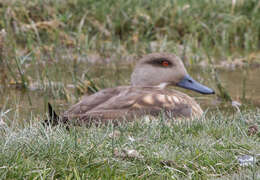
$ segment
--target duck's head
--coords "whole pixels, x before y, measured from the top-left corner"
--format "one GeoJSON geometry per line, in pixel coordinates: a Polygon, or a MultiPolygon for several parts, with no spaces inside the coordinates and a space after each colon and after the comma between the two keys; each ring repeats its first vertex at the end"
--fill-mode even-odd
{"type": "Polygon", "coordinates": [[[180,58],[173,54],[165,53],[153,53],[144,56],[137,64],[132,74],[131,78],[131,82],[133,86],[158,86],[164,88],[171,85],[174,86],[178,86],[183,88],[188,89],[204,94],[214,94],[213,90],[199,83],[190,77],[187,72],[180,58]]]}

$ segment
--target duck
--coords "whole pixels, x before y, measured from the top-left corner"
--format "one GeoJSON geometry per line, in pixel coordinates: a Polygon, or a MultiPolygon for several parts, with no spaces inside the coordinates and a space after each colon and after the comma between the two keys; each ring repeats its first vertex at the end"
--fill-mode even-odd
{"type": "Polygon", "coordinates": [[[173,53],[152,53],[143,56],[137,63],[131,75],[131,85],[127,86],[120,86],[101,90],[91,95],[86,95],[77,103],[73,105],[60,116],[58,116],[49,103],[49,114],[52,124],[56,124],[60,123],[81,125],[84,124],[88,125],[95,124],[106,124],[110,122],[116,124],[119,122],[132,121],[146,115],[155,117],[164,111],[168,118],[175,119],[194,119],[199,118],[203,115],[203,111],[198,103],[191,97],[179,91],[173,89],[169,89],[170,86],[175,86],[191,90],[203,94],[214,94],[214,90],[206,86],[201,84],[192,78],[188,73],[181,59],[173,53]]]}

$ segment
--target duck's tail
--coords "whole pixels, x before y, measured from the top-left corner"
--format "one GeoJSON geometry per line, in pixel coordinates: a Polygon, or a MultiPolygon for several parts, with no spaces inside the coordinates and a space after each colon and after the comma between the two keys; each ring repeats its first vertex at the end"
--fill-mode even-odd
{"type": "Polygon", "coordinates": [[[43,124],[45,126],[50,126],[48,125],[52,126],[55,126],[59,124],[60,122],[60,118],[57,114],[53,109],[50,103],[48,103],[48,119],[45,120],[43,124]]]}

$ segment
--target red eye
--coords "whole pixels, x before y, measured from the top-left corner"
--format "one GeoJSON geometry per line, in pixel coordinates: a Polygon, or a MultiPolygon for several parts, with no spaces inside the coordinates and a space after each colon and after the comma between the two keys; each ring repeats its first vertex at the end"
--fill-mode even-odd
{"type": "Polygon", "coordinates": [[[169,66],[169,62],[167,61],[163,61],[161,62],[162,66],[166,66],[165,67],[169,66]]]}

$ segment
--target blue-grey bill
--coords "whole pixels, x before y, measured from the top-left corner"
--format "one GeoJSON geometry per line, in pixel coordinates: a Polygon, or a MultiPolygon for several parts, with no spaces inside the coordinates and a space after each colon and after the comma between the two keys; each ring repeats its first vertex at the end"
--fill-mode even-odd
{"type": "Polygon", "coordinates": [[[215,93],[214,90],[211,89],[199,83],[193,79],[188,75],[186,75],[180,82],[176,84],[178,86],[183,88],[192,90],[198,92],[202,94],[213,94],[215,93]]]}

